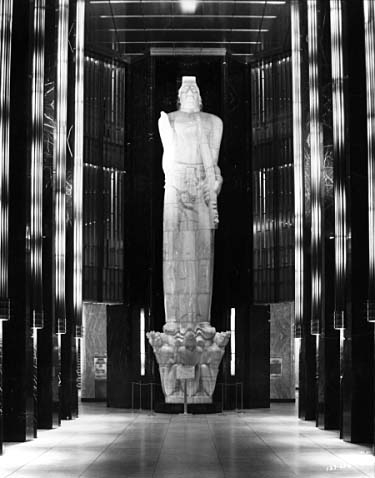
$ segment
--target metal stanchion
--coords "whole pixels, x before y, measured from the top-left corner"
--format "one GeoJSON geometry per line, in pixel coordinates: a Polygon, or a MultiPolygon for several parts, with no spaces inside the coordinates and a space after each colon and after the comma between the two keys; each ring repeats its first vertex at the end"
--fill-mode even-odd
{"type": "Polygon", "coordinates": [[[228,387],[235,387],[235,411],[238,411],[243,409],[243,383],[241,382],[229,383],[221,382],[221,383],[216,384],[221,386],[221,413],[223,413],[224,409],[224,405],[225,399],[224,388],[226,392],[228,387]],[[238,387],[240,387],[240,397],[239,396],[238,387]],[[240,398],[240,403],[241,407],[239,410],[239,399],[240,398]]]}
{"type": "Polygon", "coordinates": [[[187,379],[184,379],[184,415],[186,415],[188,414],[187,409],[187,379]]]}
{"type": "Polygon", "coordinates": [[[131,386],[132,384],[131,400],[131,404],[132,412],[134,412],[134,382],[132,382],[131,386]]]}
{"type": "Polygon", "coordinates": [[[224,385],[225,384],[221,383],[221,413],[223,413],[224,407],[224,385]]]}

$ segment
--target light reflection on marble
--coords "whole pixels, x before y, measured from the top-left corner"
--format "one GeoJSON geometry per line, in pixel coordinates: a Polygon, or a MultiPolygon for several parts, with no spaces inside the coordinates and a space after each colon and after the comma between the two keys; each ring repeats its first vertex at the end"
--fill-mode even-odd
{"type": "Polygon", "coordinates": [[[347,443],[339,439],[337,432],[319,430],[313,423],[297,420],[295,406],[291,404],[273,404],[270,409],[256,409],[243,412],[194,416],[135,413],[120,409],[109,409],[103,404],[86,403],[80,410],[80,418],[70,421],[64,421],[59,429],[39,431],[39,439],[25,443],[5,443],[5,453],[0,459],[0,478],[10,477],[15,478],[115,478],[119,477],[188,478],[200,477],[211,478],[328,478],[334,476],[355,478],[375,476],[375,459],[369,447],[347,443]]]}

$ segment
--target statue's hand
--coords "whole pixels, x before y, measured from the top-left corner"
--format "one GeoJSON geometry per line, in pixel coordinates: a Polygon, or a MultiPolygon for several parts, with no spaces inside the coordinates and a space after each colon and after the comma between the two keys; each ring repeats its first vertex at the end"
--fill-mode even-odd
{"type": "Polygon", "coordinates": [[[214,190],[217,196],[219,195],[221,190],[222,184],[222,180],[217,180],[216,178],[214,185],[214,190]]]}
{"type": "Polygon", "coordinates": [[[168,114],[163,111],[161,111],[160,114],[159,123],[162,122],[170,126],[170,124],[168,114]]]}
{"type": "Polygon", "coordinates": [[[160,116],[158,123],[159,127],[160,135],[162,139],[163,143],[166,142],[171,142],[173,138],[173,130],[170,123],[169,119],[168,114],[163,111],[161,111],[160,116]]]}

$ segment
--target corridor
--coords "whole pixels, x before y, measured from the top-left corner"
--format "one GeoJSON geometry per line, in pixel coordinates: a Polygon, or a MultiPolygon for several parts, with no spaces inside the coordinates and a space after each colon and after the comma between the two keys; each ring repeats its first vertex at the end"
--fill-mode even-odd
{"type": "Polygon", "coordinates": [[[25,443],[6,443],[4,454],[0,459],[0,477],[29,478],[126,478],[130,477],[147,478],[289,478],[297,477],[312,478],[344,477],[349,478],[375,477],[375,460],[369,447],[346,443],[339,439],[336,432],[320,431],[313,423],[298,420],[295,415],[295,406],[290,404],[273,404],[270,409],[257,409],[239,413],[230,412],[217,415],[190,416],[135,413],[119,409],[109,409],[103,404],[89,404],[82,405],[80,418],[69,422],[64,421],[58,430],[39,431],[39,439],[25,443]]]}

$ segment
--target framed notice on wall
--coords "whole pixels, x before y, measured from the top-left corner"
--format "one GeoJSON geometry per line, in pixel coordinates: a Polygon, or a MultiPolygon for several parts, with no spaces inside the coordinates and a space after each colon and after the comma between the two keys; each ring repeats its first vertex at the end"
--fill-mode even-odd
{"type": "Polygon", "coordinates": [[[280,377],[282,376],[282,358],[270,358],[270,376],[271,378],[280,377]]]}
{"type": "Polygon", "coordinates": [[[95,381],[98,381],[107,380],[107,357],[105,356],[95,356],[94,359],[94,367],[95,381]]]}

